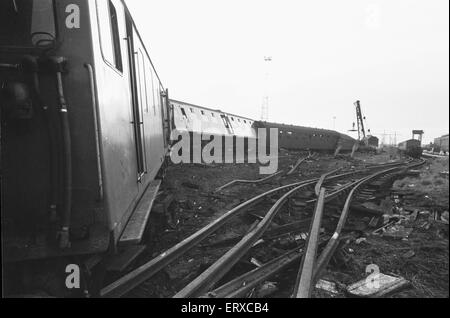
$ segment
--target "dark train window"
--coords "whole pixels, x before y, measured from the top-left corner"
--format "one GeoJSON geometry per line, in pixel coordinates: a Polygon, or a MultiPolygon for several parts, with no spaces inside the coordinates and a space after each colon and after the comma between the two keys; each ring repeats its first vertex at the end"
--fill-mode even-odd
{"type": "Polygon", "coordinates": [[[190,108],[191,113],[194,113],[194,109],[192,108],[190,108]]]}
{"type": "Polygon", "coordinates": [[[212,117],[215,117],[215,114],[213,113],[211,113],[212,117]]]}
{"type": "Polygon", "coordinates": [[[187,115],[184,108],[181,108],[181,113],[182,111],[183,116],[187,117],[187,115]]]}
{"type": "Polygon", "coordinates": [[[228,129],[230,128],[230,125],[229,125],[225,115],[221,115],[221,117],[225,127],[228,129]]]}
{"type": "Polygon", "coordinates": [[[109,0],[110,18],[112,28],[112,32],[113,44],[115,60],[115,65],[118,70],[123,71],[121,52],[120,39],[118,23],[118,19],[117,12],[112,2],[110,1],[109,0]]]}
{"type": "Polygon", "coordinates": [[[205,113],[202,109],[201,114],[204,115],[205,115],[205,113]]]}
{"type": "Polygon", "coordinates": [[[118,70],[122,72],[123,70],[121,51],[120,39],[118,23],[118,19],[117,12],[111,0],[107,2],[105,1],[97,1],[98,15],[100,30],[100,35],[102,51],[104,59],[111,64],[118,70]]]}

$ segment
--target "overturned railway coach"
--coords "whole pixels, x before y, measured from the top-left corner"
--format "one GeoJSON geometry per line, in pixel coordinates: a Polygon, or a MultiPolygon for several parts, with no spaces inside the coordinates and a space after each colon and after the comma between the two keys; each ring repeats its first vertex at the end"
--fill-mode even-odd
{"type": "Polygon", "coordinates": [[[1,84],[2,242],[4,260],[8,262],[63,256],[115,252],[119,246],[138,243],[142,237],[143,227],[160,184],[158,174],[165,160],[170,138],[170,117],[167,92],[162,85],[125,3],[120,0],[1,0],[0,5],[0,77],[1,84]]]}
{"type": "MultiPolygon", "coordinates": [[[[273,123],[258,121],[217,110],[174,100],[170,100],[170,104],[173,111],[173,132],[178,134],[189,133],[191,137],[194,135],[200,135],[203,137],[202,146],[211,140],[210,136],[219,136],[223,139],[229,139],[229,145],[225,140],[222,144],[226,147],[237,147],[239,142],[244,146],[245,152],[257,151],[260,144],[267,140],[266,151],[270,146],[270,129],[276,129],[278,137],[277,142],[278,147],[288,149],[297,150],[328,151],[338,153],[353,150],[357,141],[349,136],[330,130],[273,123]],[[266,139],[260,138],[259,133],[264,130],[266,139]]],[[[194,145],[191,139],[190,146],[191,150],[194,145]]]]}

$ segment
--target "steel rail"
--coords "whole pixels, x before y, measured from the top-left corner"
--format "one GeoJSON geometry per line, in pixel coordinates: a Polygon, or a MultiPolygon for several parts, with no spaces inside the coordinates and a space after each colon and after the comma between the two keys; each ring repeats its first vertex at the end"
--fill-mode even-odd
{"type": "Polygon", "coordinates": [[[291,196],[300,190],[312,186],[315,182],[313,181],[297,187],[285,194],[275,203],[263,219],[254,230],[250,232],[237,244],[233,247],[200,275],[174,296],[174,298],[180,298],[199,297],[210,290],[247,252],[264,233],[270,225],[273,219],[291,196]]]}
{"type": "MultiPolygon", "coordinates": [[[[304,244],[296,248],[262,265],[262,266],[244,274],[221,286],[201,297],[204,298],[241,298],[261,283],[269,279],[282,270],[293,264],[294,262],[299,261],[304,254],[304,244]]],[[[319,246],[327,242],[329,238],[322,237],[321,236],[319,246]]]]}
{"type": "MultiPolygon", "coordinates": [[[[174,298],[178,298],[199,297],[211,288],[228,272],[265,232],[275,216],[293,194],[307,187],[313,186],[316,182],[312,181],[297,187],[283,195],[272,207],[263,219],[258,225],[256,229],[250,232],[224,255],[200,275],[174,296],[174,298]]],[[[344,186],[342,191],[336,191],[325,199],[325,193],[324,191],[323,201],[328,201],[333,199],[343,191],[349,188],[352,185],[344,186]]],[[[322,182],[328,178],[333,181],[337,176],[331,177],[329,176],[337,171],[333,171],[328,173],[322,178],[322,182]]],[[[320,230],[320,223],[319,225],[319,232],[320,230]]]]}
{"type": "MultiPolygon", "coordinates": [[[[377,178],[395,171],[403,167],[396,167],[383,171],[379,172],[365,178],[358,183],[351,191],[347,198],[339,220],[334,234],[317,260],[316,267],[313,274],[314,278],[313,282],[317,281],[321,273],[328,264],[336,249],[340,240],[341,232],[345,225],[355,193],[357,193],[363,186],[377,178]]],[[[408,170],[422,165],[426,162],[424,161],[414,164],[404,167],[404,168],[408,170]]]]}
{"type": "MultiPolygon", "coordinates": [[[[303,250],[304,247],[298,247],[265,264],[261,267],[253,270],[240,276],[203,296],[203,297],[222,298],[238,298],[243,297],[250,291],[261,283],[299,259],[304,255],[303,250]]],[[[343,187],[348,188],[348,185],[343,187]]],[[[328,240],[322,241],[323,242],[329,241],[328,240]]],[[[364,177],[360,182],[365,179],[364,177]]],[[[310,280],[311,282],[315,282],[310,280]]]]}
{"type": "Polygon", "coordinates": [[[317,202],[307,242],[307,247],[300,266],[295,285],[293,294],[293,298],[309,298],[311,294],[311,288],[313,281],[313,275],[319,241],[320,232],[325,202],[326,188],[321,188],[317,202]]]}
{"type": "MultiPolygon", "coordinates": [[[[262,201],[267,197],[284,191],[288,191],[304,184],[312,182],[317,182],[320,178],[316,178],[276,188],[259,195],[247,201],[242,203],[238,206],[227,212],[217,219],[153,259],[120,278],[116,281],[103,288],[100,292],[101,297],[113,298],[122,296],[153,276],[162,269],[197,245],[210,235],[216,231],[225,224],[252,206],[262,201]]],[[[337,179],[356,174],[365,172],[365,170],[356,170],[338,175],[329,178],[329,180],[337,179]]]]}
{"type": "MultiPolygon", "coordinates": [[[[243,203],[224,214],[214,221],[190,236],[150,261],[129,273],[102,289],[100,293],[100,297],[119,297],[125,294],[143,282],[151,277],[166,266],[198,244],[211,234],[218,230],[222,226],[252,206],[262,201],[269,196],[283,191],[287,191],[303,184],[313,182],[317,182],[318,179],[312,179],[276,188],[255,197],[243,203]]],[[[353,174],[357,172],[350,172],[339,177],[342,177],[353,174]]]]}
{"type": "Polygon", "coordinates": [[[324,182],[327,177],[342,170],[342,168],[339,168],[339,169],[332,171],[321,176],[315,187],[315,193],[317,197],[319,197],[322,186],[324,182]]]}
{"type": "MultiPolygon", "coordinates": [[[[317,201],[316,209],[314,218],[314,222],[311,227],[311,233],[308,239],[308,245],[301,265],[299,271],[293,293],[293,297],[298,298],[311,298],[312,287],[315,282],[317,268],[323,268],[323,258],[317,261],[317,267],[315,268],[318,243],[317,239],[323,213],[325,191],[322,187],[319,199],[317,201]]],[[[370,176],[364,178],[348,186],[345,186],[346,189],[353,187],[348,196],[335,233],[325,248],[325,250],[321,255],[327,255],[327,248],[334,252],[337,245],[335,242],[338,242],[339,236],[342,229],[345,224],[354,193],[360,189],[364,185],[368,182],[396,171],[405,168],[400,166],[376,173],[370,176]]],[[[341,193],[347,190],[341,189],[343,190],[335,191],[341,193]]]]}
{"type": "Polygon", "coordinates": [[[309,159],[311,159],[315,158],[315,154],[311,154],[304,158],[300,158],[297,162],[289,172],[287,172],[286,176],[289,176],[293,174],[298,168],[301,164],[309,159]]]}
{"type": "Polygon", "coordinates": [[[254,288],[258,286],[262,282],[268,279],[275,274],[300,259],[303,254],[303,247],[300,246],[295,249],[290,251],[255,269],[240,276],[225,284],[206,294],[201,298],[239,298],[243,297],[254,288]]]}
{"type": "Polygon", "coordinates": [[[216,189],[215,192],[218,192],[237,183],[252,184],[257,184],[265,182],[274,178],[284,173],[284,171],[279,171],[265,178],[256,180],[234,180],[216,189]]]}

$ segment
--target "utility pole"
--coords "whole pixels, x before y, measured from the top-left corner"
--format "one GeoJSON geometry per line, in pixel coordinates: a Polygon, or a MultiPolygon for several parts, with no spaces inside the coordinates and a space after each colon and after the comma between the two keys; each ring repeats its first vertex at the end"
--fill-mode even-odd
{"type": "Polygon", "coordinates": [[[265,72],[264,95],[262,103],[261,112],[261,120],[264,121],[268,121],[269,119],[269,112],[270,102],[269,91],[270,83],[269,81],[270,77],[270,73],[269,68],[272,61],[272,57],[264,57],[265,65],[265,72]]]}

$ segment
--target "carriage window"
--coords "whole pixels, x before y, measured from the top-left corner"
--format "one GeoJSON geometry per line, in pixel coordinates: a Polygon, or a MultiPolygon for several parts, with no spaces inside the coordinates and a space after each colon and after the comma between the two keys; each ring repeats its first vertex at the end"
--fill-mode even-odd
{"type": "Polygon", "coordinates": [[[119,30],[118,23],[118,19],[117,12],[112,2],[110,0],[109,2],[110,18],[112,29],[112,35],[114,47],[115,65],[117,69],[121,71],[123,70],[122,63],[121,51],[120,40],[119,30]]]}
{"type": "Polygon", "coordinates": [[[114,5],[111,1],[97,1],[98,16],[100,29],[100,34],[102,50],[103,55],[105,60],[114,66],[118,71],[123,71],[122,62],[119,30],[118,23],[118,19],[117,12],[114,5]]]}
{"type": "Polygon", "coordinates": [[[230,127],[230,126],[225,115],[221,115],[222,120],[225,127],[225,128],[229,129],[230,127]]]}
{"type": "Polygon", "coordinates": [[[183,116],[187,117],[187,115],[184,108],[181,108],[181,113],[182,111],[183,116]]]}

